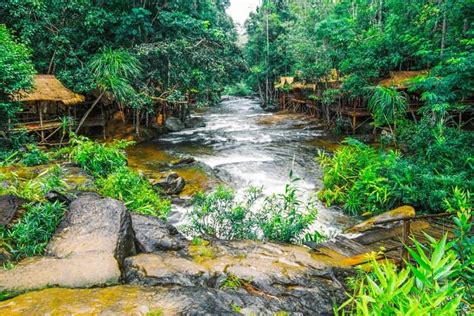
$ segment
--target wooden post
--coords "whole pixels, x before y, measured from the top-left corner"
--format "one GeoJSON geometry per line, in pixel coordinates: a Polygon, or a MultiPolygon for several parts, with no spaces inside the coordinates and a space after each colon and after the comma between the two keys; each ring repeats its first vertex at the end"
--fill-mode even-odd
{"type": "Polygon", "coordinates": [[[104,106],[101,106],[101,113],[102,123],[103,135],[103,139],[106,140],[106,119],[104,111],[104,106]]]}
{"type": "Polygon", "coordinates": [[[37,108],[38,108],[40,122],[41,132],[41,143],[45,142],[44,141],[44,136],[43,121],[41,101],[40,100],[37,104],[37,108]]]}
{"type": "Polygon", "coordinates": [[[402,235],[403,233],[402,239],[402,243],[403,243],[401,251],[401,259],[402,261],[401,264],[403,268],[405,265],[405,261],[409,261],[409,254],[406,248],[407,246],[408,248],[408,243],[410,232],[410,224],[411,220],[409,219],[405,219],[407,220],[403,220],[403,226],[402,235]]]}

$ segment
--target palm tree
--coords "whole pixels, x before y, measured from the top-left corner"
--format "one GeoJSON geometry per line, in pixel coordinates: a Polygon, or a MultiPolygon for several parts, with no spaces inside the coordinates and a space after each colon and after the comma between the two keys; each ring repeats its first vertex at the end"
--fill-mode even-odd
{"type": "Polygon", "coordinates": [[[141,74],[141,68],[139,60],[135,56],[124,50],[114,50],[106,48],[92,58],[89,64],[89,67],[94,77],[96,86],[100,92],[100,94],[82,118],[76,129],[76,134],[78,132],[89,115],[105,94],[110,94],[120,102],[124,102],[136,94],[135,90],[131,84],[131,80],[141,74]]]}
{"type": "Polygon", "coordinates": [[[377,86],[373,89],[373,93],[368,103],[368,108],[374,116],[376,124],[382,125],[387,124],[392,134],[395,133],[397,119],[407,111],[408,107],[408,103],[406,95],[391,87],[389,88],[381,86],[377,86]]]}

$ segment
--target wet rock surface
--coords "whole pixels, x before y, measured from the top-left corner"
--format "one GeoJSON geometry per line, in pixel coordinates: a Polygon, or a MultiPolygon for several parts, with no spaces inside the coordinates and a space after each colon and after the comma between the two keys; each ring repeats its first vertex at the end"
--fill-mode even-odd
{"type": "MultiPolygon", "coordinates": [[[[192,315],[208,315],[271,314],[288,311],[297,310],[298,306],[288,304],[284,301],[263,296],[253,295],[239,291],[226,291],[215,289],[209,289],[201,287],[174,287],[164,288],[132,286],[117,286],[117,287],[89,289],[49,289],[25,294],[8,301],[0,302],[0,314],[9,315],[42,315],[49,314],[54,310],[54,314],[63,315],[79,314],[84,315],[145,315],[149,313],[155,313],[159,315],[175,315],[179,314],[192,315]]],[[[310,315],[318,315],[325,314],[324,309],[316,309],[311,311],[310,315]]]]}
{"type": "Polygon", "coordinates": [[[0,195],[0,225],[8,225],[16,216],[21,207],[26,202],[22,199],[14,195],[0,195]]]}
{"type": "Polygon", "coordinates": [[[94,193],[80,195],[70,206],[46,250],[47,257],[25,259],[12,270],[0,270],[0,290],[27,290],[40,288],[48,286],[75,287],[87,287],[101,285],[118,284],[121,274],[120,267],[125,257],[135,253],[130,215],[122,203],[113,199],[102,198],[94,193]]]}
{"type": "Polygon", "coordinates": [[[155,217],[137,214],[131,214],[133,231],[135,235],[135,243],[139,252],[148,253],[163,250],[178,250],[182,249],[186,246],[187,242],[184,236],[180,234],[175,227],[155,217]]]}
{"type": "Polygon", "coordinates": [[[158,187],[160,189],[166,194],[171,195],[176,195],[182,192],[186,184],[185,180],[176,173],[174,172],[173,172],[169,174],[164,178],[159,180],[153,183],[153,185],[158,187]]]}
{"type": "Polygon", "coordinates": [[[211,244],[197,245],[189,245],[185,250],[178,252],[160,252],[149,254],[142,254],[125,259],[125,281],[132,284],[151,286],[173,286],[188,287],[197,286],[214,290],[226,288],[230,279],[237,280],[239,284],[231,289],[232,294],[252,297],[253,301],[247,306],[244,301],[240,301],[242,307],[254,308],[255,299],[263,304],[257,308],[256,312],[281,310],[306,313],[314,312],[331,313],[333,304],[344,299],[344,287],[335,277],[333,270],[314,259],[310,251],[304,247],[245,241],[236,241],[230,242],[216,241],[211,244]]]}
{"type": "Polygon", "coordinates": [[[180,119],[174,117],[170,117],[166,119],[165,126],[169,132],[179,132],[185,129],[186,128],[184,124],[180,119]]]}

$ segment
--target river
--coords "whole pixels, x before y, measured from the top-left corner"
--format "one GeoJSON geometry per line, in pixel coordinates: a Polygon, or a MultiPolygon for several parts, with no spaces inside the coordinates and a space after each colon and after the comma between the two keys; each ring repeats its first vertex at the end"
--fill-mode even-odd
{"type": "MultiPolygon", "coordinates": [[[[143,168],[159,168],[160,162],[165,157],[192,157],[211,171],[217,179],[241,193],[251,185],[262,187],[265,194],[281,193],[289,179],[290,169],[300,180],[298,184],[302,199],[307,199],[321,188],[321,169],[315,160],[318,150],[335,149],[338,139],[328,135],[316,120],[300,114],[281,114],[267,113],[261,109],[257,100],[242,98],[231,98],[198,114],[205,120],[206,127],[185,130],[181,132],[167,134],[154,141],[137,146],[129,153],[131,161],[143,168]]],[[[317,229],[328,235],[334,235],[348,222],[348,218],[336,209],[326,207],[318,202],[318,217],[312,228],[317,229]]],[[[175,205],[169,217],[169,221],[177,226],[186,221],[186,208],[175,205]]],[[[202,174],[197,176],[197,182],[205,181],[202,174]]],[[[186,180],[193,182],[192,178],[186,180]]]]}

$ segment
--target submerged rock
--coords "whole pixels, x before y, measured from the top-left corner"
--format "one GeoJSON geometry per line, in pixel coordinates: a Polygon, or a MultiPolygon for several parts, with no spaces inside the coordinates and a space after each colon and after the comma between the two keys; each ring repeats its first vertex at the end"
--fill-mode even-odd
{"type": "Polygon", "coordinates": [[[16,216],[18,212],[21,208],[25,201],[17,196],[8,194],[9,195],[0,195],[0,225],[8,225],[16,216]]]}
{"type": "Polygon", "coordinates": [[[102,198],[95,194],[83,194],[70,205],[69,209],[46,249],[47,257],[25,259],[12,270],[0,270],[0,290],[30,290],[50,286],[73,287],[87,287],[118,283],[121,275],[120,267],[125,257],[136,253],[133,238],[130,215],[121,202],[108,198],[102,198]]]}
{"type": "Polygon", "coordinates": [[[170,117],[166,119],[165,126],[170,132],[179,132],[185,129],[185,125],[184,124],[180,119],[174,117],[170,117]]]}
{"type": "Polygon", "coordinates": [[[184,123],[186,128],[198,128],[205,127],[206,125],[204,119],[201,117],[191,117],[187,119],[186,119],[184,123]]]}
{"type": "Polygon", "coordinates": [[[164,178],[152,184],[155,186],[159,187],[165,194],[172,195],[176,195],[182,192],[186,184],[185,180],[176,173],[174,172],[169,174],[164,178]]]}
{"type": "Polygon", "coordinates": [[[182,249],[186,246],[187,242],[184,236],[180,234],[176,228],[156,217],[137,214],[131,214],[133,230],[135,234],[135,241],[138,251],[141,252],[148,253],[161,250],[178,250],[182,249]]]}

